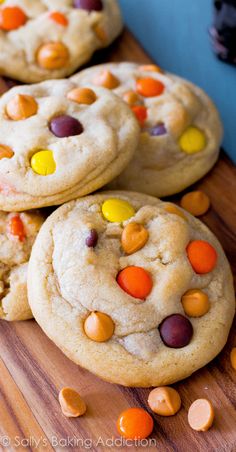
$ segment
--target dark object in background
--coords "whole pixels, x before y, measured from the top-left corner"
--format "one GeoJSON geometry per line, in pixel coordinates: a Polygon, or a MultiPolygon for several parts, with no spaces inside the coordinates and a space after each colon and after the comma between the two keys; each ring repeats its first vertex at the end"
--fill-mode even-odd
{"type": "Polygon", "coordinates": [[[210,33],[212,40],[213,47],[216,54],[221,60],[234,64],[236,64],[236,0],[214,0],[214,19],[213,26],[210,30],[210,33]]]}

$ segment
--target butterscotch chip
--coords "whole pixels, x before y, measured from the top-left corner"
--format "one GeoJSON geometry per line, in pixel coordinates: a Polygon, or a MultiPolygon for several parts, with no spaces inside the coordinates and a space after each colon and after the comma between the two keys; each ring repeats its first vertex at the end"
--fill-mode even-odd
{"type": "Polygon", "coordinates": [[[59,396],[59,403],[60,403],[63,414],[67,417],[78,417],[82,415],[86,412],[86,404],[78,393],[78,392],[71,388],[67,387],[65,387],[60,391],[59,396]]]}
{"type": "Polygon", "coordinates": [[[17,94],[16,96],[11,99],[8,103],[6,107],[6,112],[9,118],[16,121],[26,119],[36,114],[38,110],[38,105],[35,99],[31,96],[23,94],[17,94]]]}
{"type": "Polygon", "coordinates": [[[107,33],[106,32],[102,26],[98,25],[97,24],[94,28],[94,31],[97,37],[101,42],[101,43],[105,45],[107,43],[108,39],[107,33]]]}
{"type": "Polygon", "coordinates": [[[192,404],[189,409],[188,414],[188,421],[191,428],[197,431],[206,431],[212,426],[214,418],[214,410],[212,405],[210,401],[206,399],[196,399],[192,404]]]}
{"type": "Polygon", "coordinates": [[[143,248],[146,243],[148,239],[149,235],[148,231],[142,225],[135,223],[129,223],[124,229],[122,233],[121,241],[123,250],[126,252],[124,253],[130,254],[134,253],[140,249],[143,248]]]}
{"type": "Polygon", "coordinates": [[[188,211],[190,213],[195,216],[200,216],[206,213],[208,210],[210,206],[210,200],[209,198],[204,192],[200,191],[193,191],[183,196],[180,202],[181,207],[188,211]]]}
{"type": "Polygon", "coordinates": [[[179,216],[185,220],[186,220],[186,217],[183,212],[179,209],[173,204],[168,204],[165,206],[165,210],[169,213],[174,214],[179,216]]]}
{"type": "Polygon", "coordinates": [[[0,160],[4,158],[9,158],[13,157],[14,153],[10,147],[5,145],[0,144],[0,160]]]}
{"type": "Polygon", "coordinates": [[[230,357],[231,364],[234,370],[236,370],[236,347],[235,347],[231,350],[230,357]]]}
{"type": "Polygon", "coordinates": [[[95,92],[91,89],[87,88],[76,88],[68,92],[67,97],[68,99],[80,104],[84,104],[89,105],[95,102],[96,100],[96,96],[95,92]]]}
{"type": "Polygon", "coordinates": [[[133,91],[130,90],[130,91],[125,92],[123,95],[123,100],[129,104],[130,105],[134,105],[138,103],[139,102],[139,98],[138,94],[133,91]]]}
{"type": "Polygon", "coordinates": [[[104,70],[101,72],[96,76],[94,80],[94,84],[98,86],[102,86],[108,89],[113,89],[118,87],[120,83],[117,77],[114,76],[110,71],[104,70]]]}
{"type": "Polygon", "coordinates": [[[62,67],[66,66],[69,60],[69,52],[67,48],[63,43],[59,42],[50,42],[52,43],[45,44],[40,47],[37,54],[37,59],[39,66],[40,66],[44,69],[50,70],[64,68],[62,67]]]}
{"type": "Polygon", "coordinates": [[[171,416],[177,413],[181,406],[181,399],[178,392],[174,389],[170,387],[159,387],[152,390],[149,395],[148,399],[148,403],[153,412],[163,416],[171,416]]]}
{"type": "Polygon", "coordinates": [[[208,295],[202,291],[198,289],[191,289],[184,294],[181,299],[185,314],[191,317],[200,317],[207,313],[208,312],[210,308],[210,304],[208,295]]]}

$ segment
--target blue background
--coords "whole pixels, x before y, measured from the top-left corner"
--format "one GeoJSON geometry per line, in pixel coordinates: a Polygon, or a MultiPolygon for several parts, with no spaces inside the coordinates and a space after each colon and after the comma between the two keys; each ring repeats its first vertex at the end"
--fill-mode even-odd
{"type": "Polygon", "coordinates": [[[220,112],[224,125],[225,134],[224,141],[224,148],[236,163],[236,67],[220,62],[213,54],[209,37],[208,30],[212,22],[212,0],[119,0],[123,13],[124,19],[129,28],[152,58],[161,66],[168,71],[173,72],[194,82],[204,89],[212,97],[220,112]]]}

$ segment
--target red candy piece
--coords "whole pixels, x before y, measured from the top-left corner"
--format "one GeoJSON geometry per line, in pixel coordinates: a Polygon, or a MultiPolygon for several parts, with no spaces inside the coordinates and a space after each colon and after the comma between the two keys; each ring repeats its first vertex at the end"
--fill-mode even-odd
{"type": "Polygon", "coordinates": [[[143,78],[137,80],[136,87],[137,92],[144,97],[153,97],[158,96],[162,94],[165,88],[164,84],[160,81],[152,78],[143,78]]]}
{"type": "Polygon", "coordinates": [[[25,237],[26,237],[25,232],[24,226],[22,221],[19,215],[18,215],[11,217],[9,226],[10,230],[10,232],[13,236],[17,236],[18,238],[21,242],[24,241],[25,237]]]}
{"type": "Polygon", "coordinates": [[[199,274],[205,274],[211,272],[215,268],[217,261],[217,254],[215,250],[212,245],[205,241],[201,240],[196,240],[189,243],[187,247],[187,252],[188,258],[195,272],[199,274]]]}
{"type": "Polygon", "coordinates": [[[152,289],[153,283],[150,275],[147,271],[140,267],[130,266],[125,268],[118,274],[117,281],[121,288],[127,293],[135,298],[138,298],[144,300],[148,296],[152,289]]]}
{"type": "Polygon", "coordinates": [[[137,105],[139,106],[134,106],[133,105],[132,110],[135,115],[141,126],[143,126],[147,118],[147,108],[145,106],[141,106],[137,105]]]}

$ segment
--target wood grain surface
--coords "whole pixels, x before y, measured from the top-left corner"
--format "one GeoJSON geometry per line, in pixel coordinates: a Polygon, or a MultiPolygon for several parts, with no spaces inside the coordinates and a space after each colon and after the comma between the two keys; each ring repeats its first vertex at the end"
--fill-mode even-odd
{"type": "MultiPolygon", "coordinates": [[[[236,392],[235,388],[236,374],[230,364],[229,355],[232,345],[236,346],[236,341],[232,330],[226,347],[214,361],[187,379],[175,385],[182,397],[182,409],[177,415],[170,418],[155,416],[155,427],[149,444],[135,445],[115,443],[119,438],[116,429],[116,420],[121,411],[131,406],[139,406],[147,408],[148,389],[125,388],[106,383],[69,361],[45,335],[34,321],[9,323],[1,321],[0,326],[0,419],[0,450],[15,451],[36,450],[40,451],[83,450],[99,451],[116,450],[145,450],[165,452],[206,452],[236,452],[236,433],[235,429],[236,419],[236,392]],[[209,398],[214,405],[216,415],[214,425],[208,432],[200,433],[194,431],[188,426],[187,411],[192,401],[204,397],[209,398]],[[81,418],[67,419],[62,415],[58,401],[58,392],[64,386],[71,386],[80,392],[88,406],[87,414],[81,418]]],[[[236,271],[236,245],[235,236],[236,214],[235,200],[236,192],[236,170],[226,156],[222,153],[221,157],[214,169],[195,186],[203,189],[210,197],[213,207],[202,219],[219,238],[228,257],[235,275],[236,271]]],[[[131,60],[139,62],[150,62],[148,58],[129,32],[125,31],[122,37],[107,51],[97,54],[92,62],[131,60]]],[[[178,202],[180,195],[171,199],[178,202]]]]}

